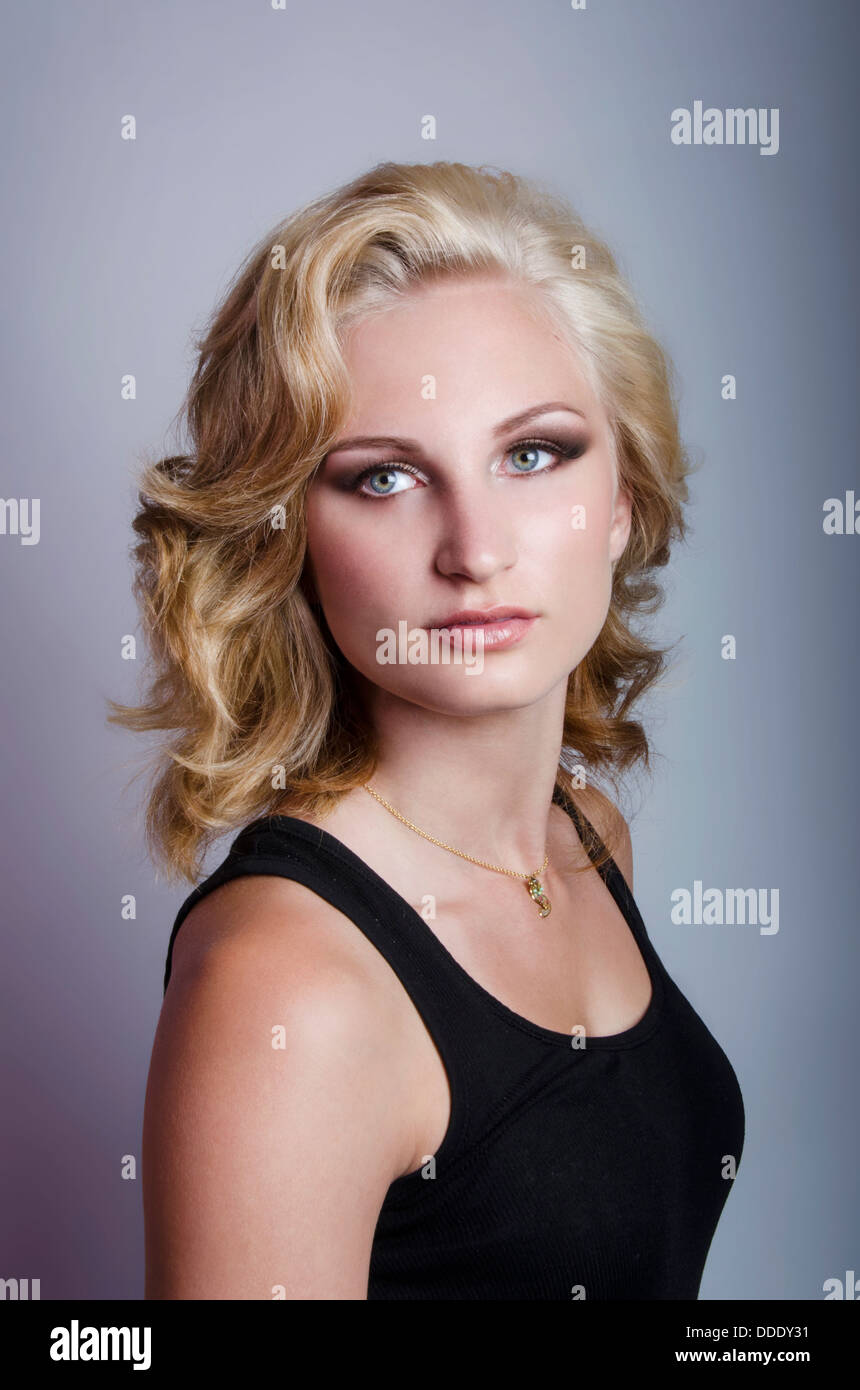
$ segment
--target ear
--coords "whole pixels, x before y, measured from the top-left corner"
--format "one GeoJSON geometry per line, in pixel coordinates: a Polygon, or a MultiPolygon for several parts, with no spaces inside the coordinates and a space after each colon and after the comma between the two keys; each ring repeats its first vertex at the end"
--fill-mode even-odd
{"type": "Polygon", "coordinates": [[[610,542],[609,557],[613,566],[622,555],[627,544],[632,526],[632,494],[620,488],[617,493],[614,505],[610,530],[610,542]]]}

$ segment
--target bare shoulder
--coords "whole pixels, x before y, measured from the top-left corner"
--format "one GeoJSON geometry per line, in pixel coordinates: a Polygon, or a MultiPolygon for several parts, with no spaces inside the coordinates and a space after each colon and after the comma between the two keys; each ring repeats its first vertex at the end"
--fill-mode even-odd
{"type": "Polygon", "coordinates": [[[615,803],[603,792],[590,785],[576,791],[575,797],[577,805],[592,823],[617,864],[631,892],[633,892],[633,857],[632,842],[628,823],[615,803]]]}
{"type": "Polygon", "coordinates": [[[376,1058],[387,1058],[392,1079],[397,1077],[390,1060],[401,1054],[398,1045],[409,1001],[390,965],[351,920],[322,897],[298,882],[275,875],[243,875],[216,888],[190,910],[175,939],[172,971],[165,1004],[175,986],[185,1009],[192,1000],[199,1009],[207,998],[239,1010],[248,1021],[280,1009],[294,1034],[306,1029],[322,1054],[326,1038],[333,1038],[336,1049],[339,1033],[350,1038],[354,1057],[365,1050],[376,1058]]]}
{"type": "Polygon", "coordinates": [[[395,996],[372,959],[373,947],[347,918],[302,885],[274,876],[250,875],[222,884],[193,908],[176,936],[174,962],[153,1047],[144,1116],[143,1177],[147,1256],[146,1298],[274,1298],[365,1298],[374,1227],[388,1186],[409,1164],[413,1147],[403,1119],[409,1078],[398,1041],[402,1020],[395,996]]]}
{"type": "Polygon", "coordinates": [[[216,965],[221,973],[230,961],[250,960],[262,954],[273,964],[290,965],[293,982],[297,968],[309,978],[318,979],[320,974],[354,978],[358,972],[372,976],[378,954],[354,924],[321,896],[296,881],[276,875],[252,874],[238,876],[213,890],[190,910],[174,941],[171,982],[175,972],[187,980],[216,965]]]}

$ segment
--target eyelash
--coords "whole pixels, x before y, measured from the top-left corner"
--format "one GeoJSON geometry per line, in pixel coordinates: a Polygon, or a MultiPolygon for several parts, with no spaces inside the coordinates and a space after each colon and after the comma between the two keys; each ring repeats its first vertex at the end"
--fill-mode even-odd
{"type": "MultiPolygon", "coordinates": [[[[349,491],[362,498],[379,499],[400,494],[376,494],[360,491],[361,484],[368,478],[379,472],[405,472],[418,477],[421,471],[412,465],[398,461],[382,461],[365,467],[348,479],[347,486],[349,491]]],[[[559,460],[567,461],[580,457],[586,450],[587,444],[582,441],[563,443],[561,441],[538,438],[531,438],[516,442],[507,451],[506,456],[526,448],[540,448],[557,455],[559,460]]],[[[546,467],[524,473],[508,475],[513,476],[528,477],[545,474],[555,470],[559,465],[558,461],[546,467]]]]}

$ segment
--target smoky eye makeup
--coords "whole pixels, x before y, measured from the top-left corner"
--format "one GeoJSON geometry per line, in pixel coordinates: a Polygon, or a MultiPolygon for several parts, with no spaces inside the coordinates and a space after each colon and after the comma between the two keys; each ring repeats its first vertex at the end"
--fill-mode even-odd
{"type": "MultiPolygon", "coordinates": [[[[555,460],[547,465],[528,469],[511,469],[506,476],[523,478],[540,476],[552,472],[562,464],[580,459],[590,446],[590,438],[583,433],[561,431],[518,439],[508,445],[501,456],[502,461],[518,453],[529,450],[547,453],[555,460]]],[[[427,471],[406,460],[392,449],[380,453],[373,461],[338,470],[332,481],[337,490],[355,494],[360,497],[380,498],[397,495],[414,489],[402,489],[397,492],[370,492],[362,490],[362,485],[375,474],[404,474],[422,478],[427,476],[427,471]]]]}

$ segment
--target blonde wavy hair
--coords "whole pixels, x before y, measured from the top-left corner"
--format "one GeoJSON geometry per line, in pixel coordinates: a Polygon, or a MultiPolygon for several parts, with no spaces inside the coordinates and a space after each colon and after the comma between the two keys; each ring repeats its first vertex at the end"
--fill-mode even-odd
{"type": "Polygon", "coordinates": [[[136,731],[176,731],[159,749],[145,816],[149,852],[170,878],[199,879],[207,847],[216,837],[282,805],[311,818],[327,812],[344,793],[371,778],[378,751],[351,668],[335,645],[305,572],[304,498],[309,482],[348,417],[350,386],[341,348],[350,326],[433,277],[498,272],[534,288],[570,343],[611,423],[619,484],[633,494],[632,530],[615,568],[608,616],[596,642],[569,677],[557,790],[576,804],[584,766],[591,794],[608,801],[593,778],[613,780],[639,759],[649,767],[649,740],[630,708],[664,671],[666,654],[632,630],[630,618],[657,609],[664,597],[653,572],[668,562],[672,539],[684,537],[689,458],[680,440],[670,360],[648,331],[610,251],[561,198],[509,172],[457,163],[408,164],[385,162],[293,214],[257,242],[195,344],[198,359],[181,412],[191,440],[186,452],[145,462],[139,480],[134,585],[152,668],[144,702],[133,707],[110,700],[108,721],[136,731]]]}

